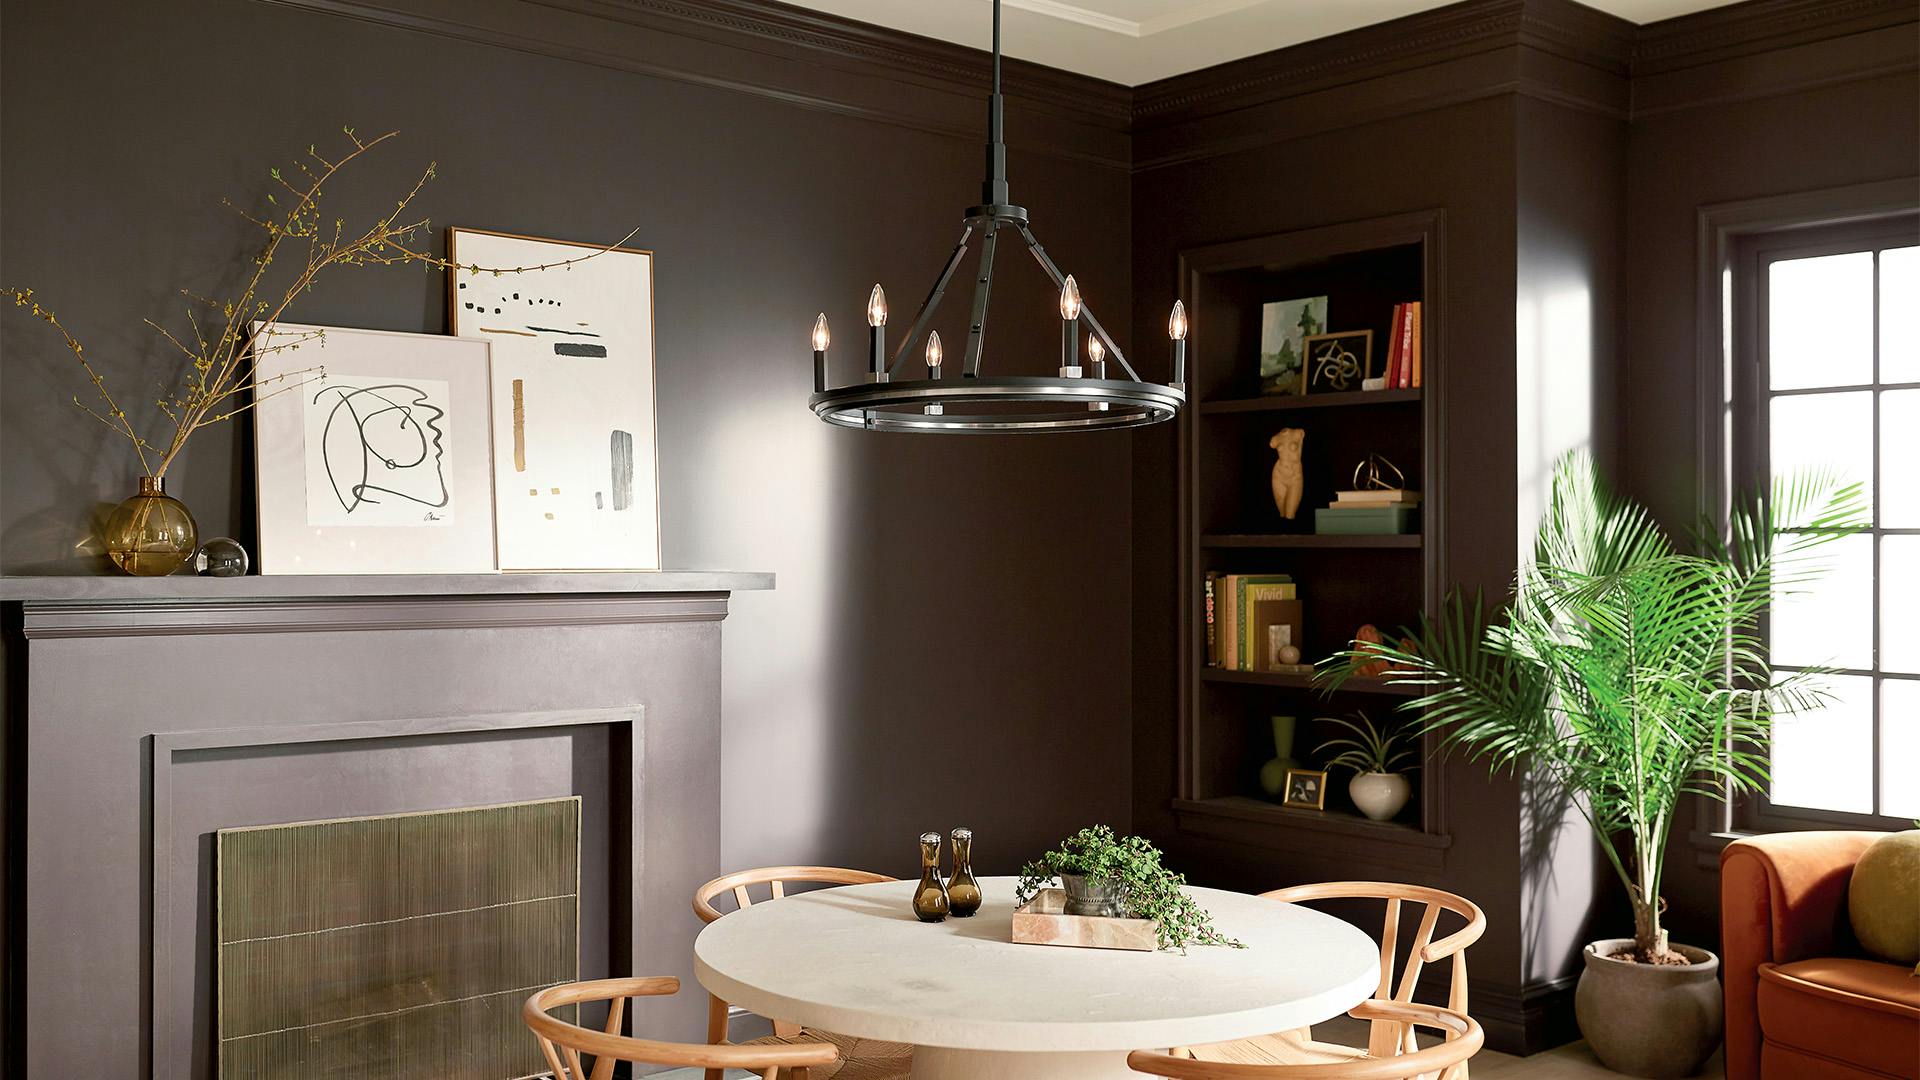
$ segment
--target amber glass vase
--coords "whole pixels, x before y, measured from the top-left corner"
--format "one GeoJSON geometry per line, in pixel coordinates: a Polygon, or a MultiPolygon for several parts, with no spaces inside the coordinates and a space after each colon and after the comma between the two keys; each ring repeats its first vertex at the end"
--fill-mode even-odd
{"type": "Polygon", "coordinates": [[[924,832],[920,837],[922,876],[913,894],[912,907],[920,921],[935,922],[944,920],[950,912],[949,897],[940,873],[940,852],[943,838],[936,832],[924,832]]]}
{"type": "Polygon", "coordinates": [[[946,885],[950,914],[959,918],[970,917],[978,911],[982,902],[981,890],[971,868],[971,845],[973,837],[970,829],[962,827],[951,831],[954,862],[953,872],[946,885]]]}
{"type": "Polygon", "coordinates": [[[196,523],[185,506],[165,493],[164,477],[147,476],[140,479],[139,493],[119,504],[109,516],[104,531],[106,553],[115,566],[126,573],[139,576],[162,576],[174,573],[196,552],[198,540],[196,523]]]}

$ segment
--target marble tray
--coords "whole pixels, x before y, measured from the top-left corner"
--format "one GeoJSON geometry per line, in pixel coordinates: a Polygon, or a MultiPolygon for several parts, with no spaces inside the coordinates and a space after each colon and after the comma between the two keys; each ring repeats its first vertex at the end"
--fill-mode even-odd
{"type": "Polygon", "coordinates": [[[1158,947],[1154,921],[1143,919],[1077,916],[1065,913],[1065,893],[1062,888],[1042,889],[1029,903],[1016,909],[1012,917],[1011,939],[1014,943],[1141,951],[1152,951],[1158,947]]]}

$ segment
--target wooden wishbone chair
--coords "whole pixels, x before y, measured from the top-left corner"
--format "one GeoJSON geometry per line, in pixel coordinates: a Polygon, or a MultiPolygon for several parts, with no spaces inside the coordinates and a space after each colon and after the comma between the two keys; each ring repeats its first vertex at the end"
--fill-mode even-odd
{"type": "Polygon", "coordinates": [[[1446,1040],[1427,1048],[1313,1064],[1258,1064],[1198,1060],[1182,1054],[1134,1051],[1127,1062],[1134,1071],[1173,1080],[1417,1080],[1465,1080],[1468,1060],[1480,1050],[1485,1036],[1478,1024],[1465,1014],[1451,1009],[1394,1001],[1369,1000],[1355,1007],[1348,1015],[1371,1022],[1411,1030],[1415,1025],[1443,1031],[1446,1040]]]}
{"type": "MultiPolygon", "coordinates": [[[[740,1045],[751,1046],[828,1044],[840,1054],[838,1063],[825,1069],[799,1070],[795,1080],[902,1080],[910,1071],[913,1047],[802,1027],[793,1023],[770,1018],[775,1034],[740,1045]]],[[[785,884],[797,882],[848,885],[888,882],[899,879],[867,871],[821,866],[777,866],[738,871],[709,881],[697,890],[692,902],[695,913],[704,923],[713,923],[727,914],[713,904],[716,899],[731,892],[736,912],[755,903],[749,887],[767,885],[772,900],[786,896],[785,884]]],[[[727,1044],[729,1004],[709,993],[708,1042],[713,1045],[727,1044]]],[[[708,1069],[704,1080],[721,1080],[720,1070],[708,1069]]]]}
{"type": "Polygon", "coordinates": [[[665,1042],[620,1035],[628,998],[674,995],[679,990],[679,979],[670,976],[608,979],[555,986],[535,993],[522,1005],[523,1020],[536,1036],[556,1080],[612,1080],[616,1062],[723,1070],[746,1069],[767,1080],[779,1080],[804,1074],[809,1066],[829,1066],[837,1059],[837,1050],[825,1043],[755,1046],[720,1046],[665,1042]],[[572,1004],[608,1001],[609,1018],[603,1031],[582,1027],[552,1016],[550,1010],[572,1004]],[[584,1053],[593,1061],[590,1073],[581,1059],[584,1053]]]}
{"type": "MultiPolygon", "coordinates": [[[[1385,915],[1380,942],[1380,978],[1374,999],[1409,1004],[1425,964],[1451,959],[1448,1009],[1464,1016],[1468,1011],[1466,949],[1485,932],[1485,916],[1478,906],[1458,895],[1423,886],[1383,882],[1353,881],[1308,884],[1261,893],[1262,897],[1291,903],[1343,899],[1384,899],[1385,915]],[[1424,905],[1405,968],[1396,989],[1393,976],[1403,904],[1424,905]],[[1434,938],[1442,912],[1457,914],[1466,925],[1435,942],[1434,938]]],[[[1354,1048],[1312,1040],[1310,1031],[1305,1029],[1192,1049],[1198,1058],[1223,1062],[1310,1064],[1354,1059],[1364,1055],[1354,1048]]],[[[1384,1058],[1415,1049],[1413,1025],[1389,1019],[1376,1019],[1371,1022],[1366,1056],[1384,1058]]],[[[1467,1076],[1464,1064],[1458,1076],[1467,1076]]]]}

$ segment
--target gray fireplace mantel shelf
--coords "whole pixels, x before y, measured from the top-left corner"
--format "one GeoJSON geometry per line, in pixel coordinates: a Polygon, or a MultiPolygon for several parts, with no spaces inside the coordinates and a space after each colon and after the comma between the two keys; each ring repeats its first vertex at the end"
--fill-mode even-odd
{"type": "Polygon", "coordinates": [[[641,572],[515,573],[468,575],[261,575],[225,578],[179,575],[163,577],[61,576],[0,576],[0,602],[57,603],[222,600],[308,600],[321,598],[527,596],[573,594],[705,593],[768,590],[774,587],[773,573],[688,570],[641,572]]]}

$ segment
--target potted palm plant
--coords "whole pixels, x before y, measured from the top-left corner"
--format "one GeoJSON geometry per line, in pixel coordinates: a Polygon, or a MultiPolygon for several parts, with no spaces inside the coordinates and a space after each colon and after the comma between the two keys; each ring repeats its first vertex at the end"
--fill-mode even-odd
{"type": "Polygon", "coordinates": [[[1556,785],[1585,818],[1632,904],[1634,935],[1588,944],[1575,1004],[1581,1031],[1600,1060],[1613,1070],[1647,1077],[1691,1075],[1719,1044],[1722,1012],[1716,957],[1705,949],[1671,943],[1662,921],[1661,878],[1664,852],[1683,793],[1717,798],[1764,787],[1767,777],[1764,747],[1774,717],[1815,709],[1826,700],[1822,670],[1773,671],[1756,633],[1773,595],[1802,587],[1820,568],[1813,556],[1820,544],[1864,526],[1864,490],[1815,476],[1777,482],[1767,498],[1733,511],[1725,534],[1709,536],[1689,552],[1676,545],[1644,508],[1609,492],[1584,453],[1560,462],[1532,560],[1520,570],[1506,608],[1490,621],[1479,598],[1453,594],[1440,617],[1427,616],[1405,645],[1365,642],[1329,660],[1325,678],[1335,687],[1364,665],[1390,661],[1387,677],[1420,686],[1425,694],[1405,704],[1441,742],[1499,770],[1527,769],[1531,781],[1556,785]]]}
{"type": "Polygon", "coordinates": [[[1345,767],[1354,771],[1348,790],[1350,798],[1367,818],[1377,821],[1391,820],[1403,809],[1411,794],[1411,786],[1403,772],[1419,765],[1407,764],[1417,758],[1418,731],[1405,726],[1376,726],[1364,712],[1359,712],[1356,720],[1334,717],[1323,718],[1324,722],[1343,728],[1350,736],[1326,740],[1319,745],[1319,753],[1336,752],[1327,761],[1328,768],[1345,767]]]}

